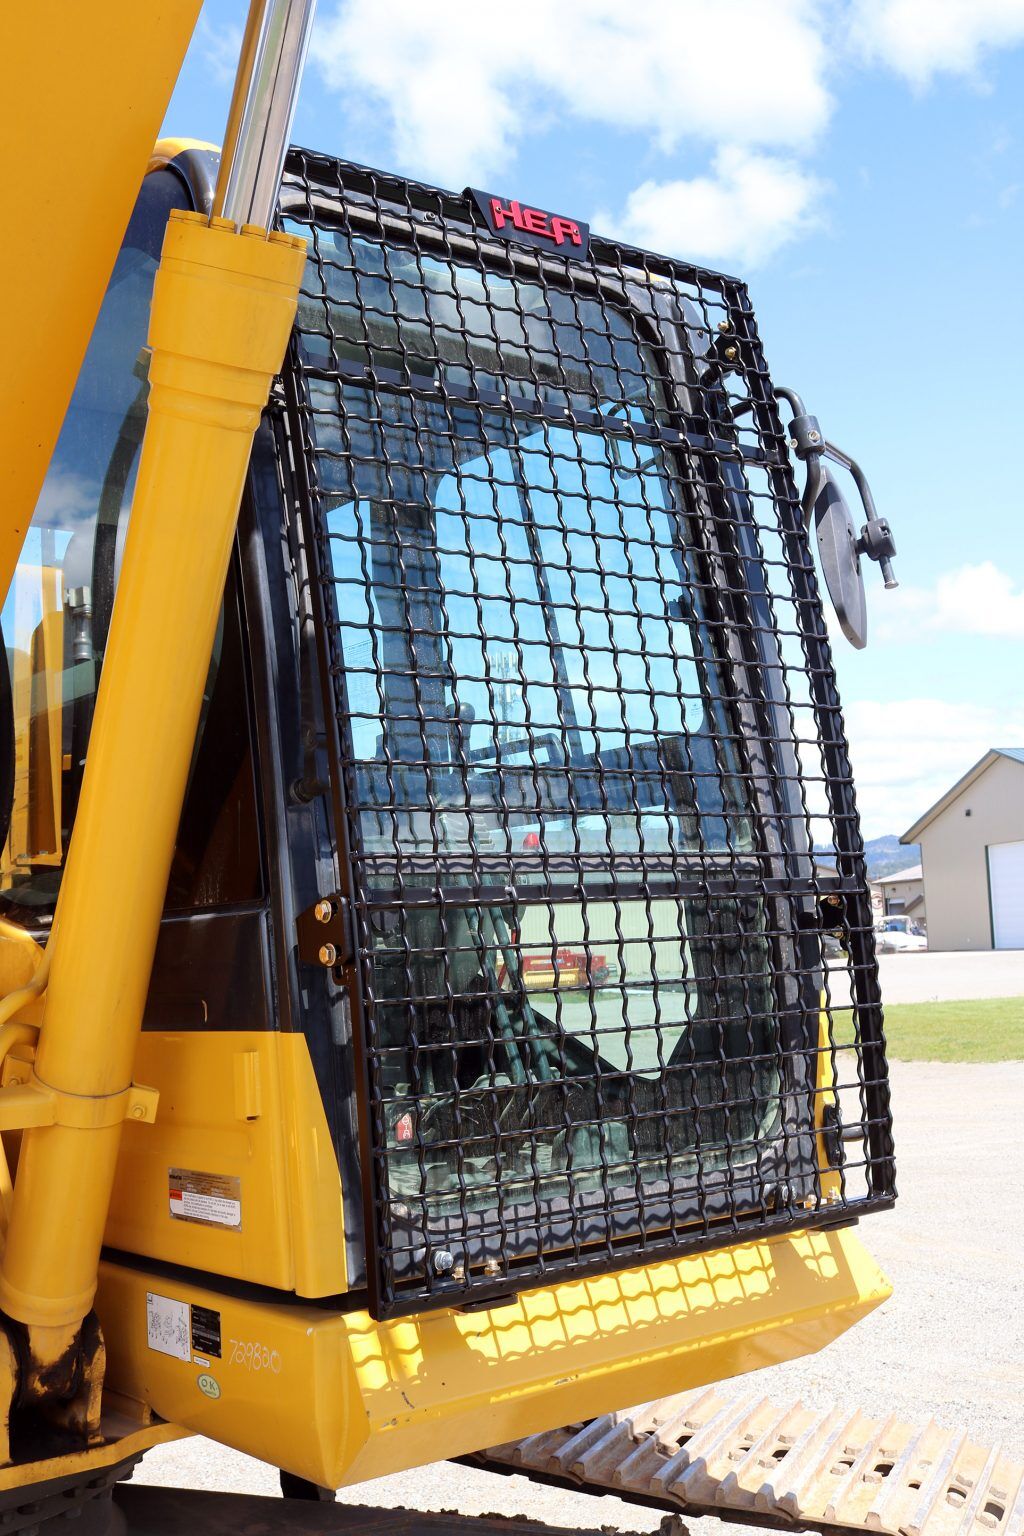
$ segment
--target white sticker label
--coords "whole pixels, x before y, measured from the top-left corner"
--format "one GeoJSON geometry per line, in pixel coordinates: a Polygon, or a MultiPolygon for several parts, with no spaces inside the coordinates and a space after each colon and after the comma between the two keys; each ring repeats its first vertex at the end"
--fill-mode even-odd
{"type": "Polygon", "coordinates": [[[239,1201],[218,1196],[204,1194],[187,1190],[180,1190],[170,1193],[170,1214],[176,1218],[232,1227],[239,1227],[241,1220],[241,1206],[239,1201]]]}
{"type": "Polygon", "coordinates": [[[147,1342],[151,1349],[187,1362],[191,1359],[189,1304],[153,1293],[147,1293],[147,1342]]]}
{"type": "Polygon", "coordinates": [[[239,1178],[180,1169],[169,1169],[169,1212],[173,1219],[240,1230],[242,1221],[241,1186],[239,1178]]]}

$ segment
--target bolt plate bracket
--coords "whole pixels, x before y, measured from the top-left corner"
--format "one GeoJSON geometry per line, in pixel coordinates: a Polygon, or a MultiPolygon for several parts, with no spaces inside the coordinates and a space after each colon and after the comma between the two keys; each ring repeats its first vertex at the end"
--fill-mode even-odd
{"type": "Polygon", "coordinates": [[[351,961],[353,953],[348,900],[337,892],[319,899],[299,915],[296,922],[299,961],[303,963],[322,967],[344,965],[351,961]],[[322,951],[333,950],[333,958],[325,959],[322,951]]]}

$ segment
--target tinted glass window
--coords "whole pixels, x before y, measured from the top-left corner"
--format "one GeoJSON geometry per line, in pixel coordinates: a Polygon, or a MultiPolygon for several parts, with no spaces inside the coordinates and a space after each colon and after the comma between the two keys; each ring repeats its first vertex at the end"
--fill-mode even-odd
{"type": "Polygon", "coordinates": [[[429,259],[410,256],[316,230],[331,303],[303,308],[314,334],[303,336],[344,682],[360,875],[372,904],[373,986],[387,1115],[391,1189],[405,1198],[427,1189],[433,1213],[493,1203],[496,1179],[513,1196],[541,1170],[548,1195],[633,1186],[639,1173],[623,1117],[668,1118],[640,1155],[641,1177],[661,1180],[667,1140],[677,1171],[705,1167],[754,1161],[758,1138],[779,1116],[765,911],[759,899],[710,900],[676,893],[687,867],[708,877],[755,853],[754,818],[723,658],[704,607],[704,588],[665,448],[612,427],[658,421],[657,373],[625,313],[580,297],[429,259]],[[587,425],[533,420],[485,393],[511,376],[555,405],[581,406],[587,425]],[[344,375],[364,365],[407,377],[412,390],[316,376],[327,362],[344,375]]]}
{"type": "Polygon", "coordinates": [[[544,288],[521,279],[328,230],[293,224],[296,233],[312,238],[314,257],[329,303],[305,293],[300,299],[300,322],[309,363],[346,367],[372,366],[375,374],[392,371],[418,383],[439,376],[449,388],[506,393],[509,389],[553,403],[580,406],[612,402],[621,413],[631,401],[643,401],[651,412],[660,412],[664,403],[627,316],[584,295],[544,288]]]}
{"type": "MultiPolygon", "coordinates": [[[[148,393],[146,339],[153,282],[169,211],[189,206],[185,189],[175,173],[161,170],[145,179],[119,254],[3,612],[3,631],[11,673],[15,724],[15,779],[11,829],[0,862],[0,901],[44,922],[52,915],[76,810],[138,465],[148,393]]],[[[189,790],[169,892],[171,906],[214,906],[259,894],[258,833],[238,597],[232,578],[211,664],[189,790]]],[[[153,678],[154,689],[173,685],[173,679],[153,678]]]]}

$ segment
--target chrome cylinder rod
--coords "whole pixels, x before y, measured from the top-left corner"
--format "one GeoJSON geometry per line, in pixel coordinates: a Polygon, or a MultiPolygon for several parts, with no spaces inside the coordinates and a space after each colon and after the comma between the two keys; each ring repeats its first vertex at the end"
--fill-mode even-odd
{"type": "Polygon", "coordinates": [[[269,229],[274,215],[317,0],[254,0],[240,61],[238,80],[228,125],[213,212],[231,220],[238,229],[249,223],[269,229]]]}

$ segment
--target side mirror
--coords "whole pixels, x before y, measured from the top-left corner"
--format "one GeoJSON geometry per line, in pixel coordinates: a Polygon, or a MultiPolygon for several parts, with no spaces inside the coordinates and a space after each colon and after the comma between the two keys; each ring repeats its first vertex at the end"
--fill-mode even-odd
{"type": "Polygon", "coordinates": [[[801,504],[806,527],[813,518],[822,574],[843,634],[856,649],[865,647],[867,636],[866,601],[860,559],[862,553],[879,564],[887,590],[898,586],[891,563],[896,551],[889,523],[877,515],[871,490],[858,463],[824,438],[816,418],[807,412],[800,396],[790,389],[780,388],[775,393],[792,408],[791,444],[798,457],[806,462],[808,473],[801,504]],[[867,520],[858,536],[851,511],[825,459],[831,460],[849,471],[857,487],[867,520]]]}
{"type": "Polygon", "coordinates": [[[843,634],[856,649],[864,648],[867,637],[867,615],[864,583],[857,543],[857,533],[852,515],[832,472],[823,465],[820,489],[813,505],[813,518],[820,565],[825,584],[843,634]]]}

